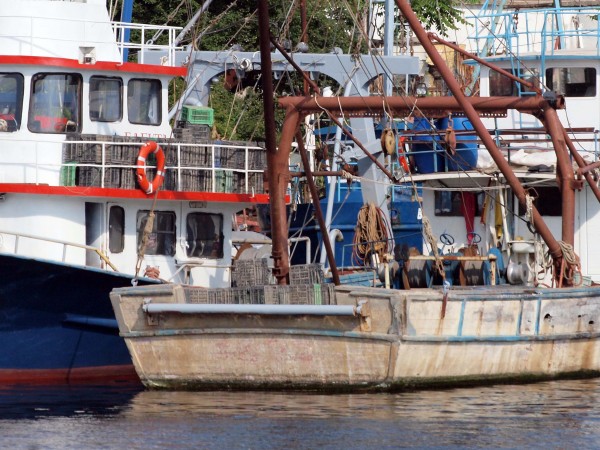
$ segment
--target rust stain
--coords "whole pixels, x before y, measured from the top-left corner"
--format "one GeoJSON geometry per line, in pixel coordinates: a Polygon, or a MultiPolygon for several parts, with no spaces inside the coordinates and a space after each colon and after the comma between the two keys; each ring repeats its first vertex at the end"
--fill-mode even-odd
{"type": "Polygon", "coordinates": [[[484,306],[482,305],[479,310],[479,315],[476,334],[480,336],[481,334],[481,330],[483,325],[484,317],[484,306]]]}

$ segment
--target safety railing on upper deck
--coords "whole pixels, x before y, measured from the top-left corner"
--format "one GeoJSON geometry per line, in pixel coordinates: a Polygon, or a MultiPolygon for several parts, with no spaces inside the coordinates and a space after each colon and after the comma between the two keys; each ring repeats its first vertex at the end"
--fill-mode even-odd
{"type": "Polygon", "coordinates": [[[183,28],[179,27],[152,25],[127,23],[119,22],[112,22],[113,31],[115,34],[115,39],[122,57],[126,58],[128,54],[135,52],[138,56],[138,62],[144,64],[144,52],[151,50],[159,50],[166,51],[166,58],[162,61],[162,65],[171,66],[175,66],[175,51],[183,49],[175,45],[177,33],[183,28]]]}
{"type": "MultiPolygon", "coordinates": [[[[456,131],[456,149],[454,153],[447,151],[446,147],[445,138],[439,131],[425,130],[404,132],[408,149],[403,155],[416,165],[416,173],[421,174],[475,170],[478,166],[478,152],[487,152],[481,141],[474,131],[456,131]]],[[[488,130],[500,150],[509,164],[522,165],[514,159],[516,154],[526,152],[529,159],[534,165],[548,163],[547,155],[555,153],[552,142],[544,128],[521,128],[519,129],[500,129],[488,130]],[[541,162],[533,163],[537,156],[541,158],[541,162]]],[[[586,162],[597,162],[600,158],[600,131],[592,128],[568,128],[567,132],[575,147],[586,162]]]]}
{"type": "Polygon", "coordinates": [[[585,51],[585,56],[600,56],[600,23],[598,19],[600,8],[596,7],[582,7],[578,8],[561,8],[527,9],[499,12],[482,10],[477,16],[466,17],[467,21],[473,24],[473,34],[468,38],[473,40],[472,51],[482,56],[501,56],[518,57],[525,53],[535,53],[543,59],[549,56],[558,54],[562,51],[569,50],[585,51]]]}
{"type": "MultiPolygon", "coordinates": [[[[263,175],[266,164],[266,150],[258,145],[212,141],[200,144],[165,142],[158,141],[165,155],[166,167],[162,189],[176,191],[209,192],[255,194],[265,193],[263,175]]],[[[141,148],[147,142],[135,139],[105,137],[111,141],[97,140],[70,140],[64,143],[63,162],[61,168],[60,185],[128,189],[136,189],[137,158],[141,148]]],[[[156,162],[150,157],[147,163],[147,178],[152,179],[156,171],[156,162]]]]}

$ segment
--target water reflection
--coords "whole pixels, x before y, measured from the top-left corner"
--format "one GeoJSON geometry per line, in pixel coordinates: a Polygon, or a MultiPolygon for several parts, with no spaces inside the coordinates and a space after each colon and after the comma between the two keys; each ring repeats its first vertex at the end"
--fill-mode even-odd
{"type": "Polygon", "coordinates": [[[107,387],[103,386],[80,386],[22,387],[0,386],[0,420],[15,419],[38,419],[48,417],[66,417],[86,415],[96,416],[107,415],[114,415],[124,408],[142,389],[139,384],[107,387]]]}
{"type": "Polygon", "coordinates": [[[540,417],[545,415],[572,414],[582,411],[593,411],[599,413],[598,405],[600,380],[570,380],[524,385],[504,385],[446,390],[412,391],[395,394],[344,394],[336,395],[271,392],[183,392],[143,391],[136,394],[122,414],[127,415],[143,414],[178,415],[249,415],[259,417],[298,417],[326,418],[335,417],[378,418],[445,419],[454,417],[467,418],[473,416],[484,418],[504,417],[508,414],[523,416],[540,417]]]}
{"type": "Polygon", "coordinates": [[[393,394],[354,394],[334,395],[258,392],[177,392],[141,391],[135,388],[115,388],[36,390],[0,390],[0,429],[2,433],[2,447],[58,449],[69,448],[123,448],[162,449],[168,447],[214,449],[234,448],[267,449],[325,448],[329,449],[398,448],[591,448],[598,448],[600,425],[599,380],[576,380],[525,385],[508,385],[433,391],[418,391],[393,394]]]}

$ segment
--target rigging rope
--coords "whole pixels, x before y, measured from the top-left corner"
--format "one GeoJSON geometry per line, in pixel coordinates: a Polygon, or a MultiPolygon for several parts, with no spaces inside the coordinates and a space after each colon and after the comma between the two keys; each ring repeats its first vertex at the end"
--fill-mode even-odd
{"type": "Polygon", "coordinates": [[[443,262],[439,254],[437,244],[437,240],[433,233],[430,221],[426,215],[423,215],[422,219],[423,233],[427,242],[431,246],[434,258],[435,258],[435,265],[438,272],[442,277],[445,281],[445,271],[443,266],[443,262]]]}
{"type": "MultiPolygon", "coordinates": [[[[132,280],[132,284],[136,286],[139,274],[143,260],[144,260],[145,252],[149,239],[149,237],[152,232],[154,225],[156,203],[159,189],[157,189],[154,193],[152,205],[145,224],[141,239],[140,244],[138,248],[138,256],[135,268],[134,278],[132,280]]],[[[157,273],[156,273],[158,278],[158,271],[157,273]]]]}

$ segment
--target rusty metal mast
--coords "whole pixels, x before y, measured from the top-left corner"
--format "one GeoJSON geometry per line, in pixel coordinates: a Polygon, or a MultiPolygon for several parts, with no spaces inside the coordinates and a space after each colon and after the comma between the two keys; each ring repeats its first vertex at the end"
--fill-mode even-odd
{"type": "Polygon", "coordinates": [[[268,0],[258,0],[258,18],[261,61],[261,77],[263,92],[263,100],[265,127],[265,141],[267,156],[267,171],[271,216],[272,246],[272,254],[274,262],[274,274],[278,284],[287,284],[289,269],[289,252],[287,246],[287,225],[285,195],[287,184],[289,180],[289,167],[288,162],[289,148],[278,151],[274,126],[275,122],[273,90],[273,81],[270,42],[270,26],[268,4],[268,0]]]}
{"type": "MultiPolygon", "coordinates": [[[[512,109],[535,115],[543,123],[551,137],[557,155],[558,172],[562,179],[561,185],[563,214],[562,241],[573,246],[574,234],[574,190],[581,186],[574,177],[570,164],[567,147],[570,143],[555,110],[565,107],[563,97],[548,98],[542,95],[531,98],[516,98],[496,97],[482,98],[465,96],[458,83],[433,44],[406,0],[394,0],[449,87],[454,97],[421,98],[409,97],[387,97],[385,104],[387,113],[397,114],[411,112],[418,108],[422,113],[437,114],[460,110],[471,122],[476,132],[510,185],[521,204],[526,205],[526,192],[482,122],[478,113],[500,112],[512,109]]],[[[279,100],[280,106],[286,109],[286,118],[284,122],[278,152],[270,150],[267,142],[269,169],[272,175],[269,179],[272,211],[272,226],[273,240],[282,239],[287,245],[274,245],[275,273],[279,280],[284,280],[289,270],[286,229],[280,226],[285,223],[285,186],[290,175],[287,161],[292,142],[300,126],[301,117],[312,112],[342,108],[350,115],[365,115],[383,112],[383,103],[379,97],[355,98],[350,97],[333,99],[322,97],[287,97],[279,100]]],[[[548,246],[556,267],[555,274],[557,278],[562,276],[563,255],[561,246],[555,238],[537,210],[534,206],[532,213],[537,231],[548,246]]],[[[268,34],[263,41],[261,33],[261,57],[263,61],[262,70],[270,69],[270,53],[263,54],[263,47],[268,46],[268,34]]],[[[266,0],[260,0],[259,4],[266,4],[266,0]]],[[[397,182],[390,176],[392,183],[397,182]]]]}

